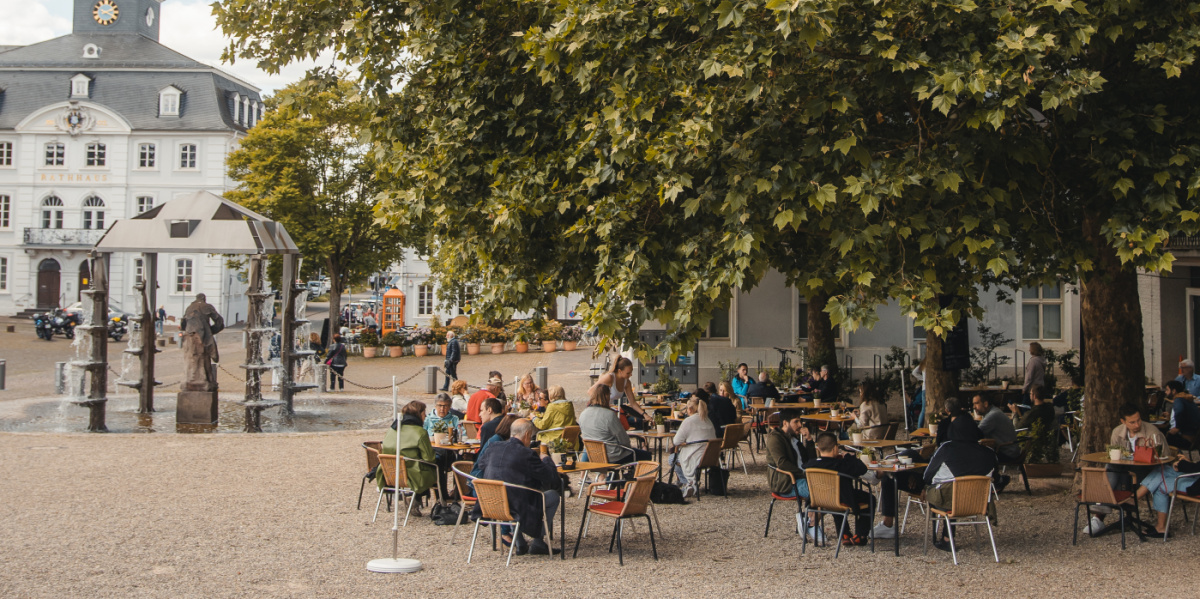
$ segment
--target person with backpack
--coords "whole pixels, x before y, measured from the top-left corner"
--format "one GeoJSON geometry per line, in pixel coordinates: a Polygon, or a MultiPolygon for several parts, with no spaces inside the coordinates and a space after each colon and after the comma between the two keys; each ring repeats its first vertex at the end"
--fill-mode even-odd
{"type": "Polygon", "coordinates": [[[333,393],[336,382],[338,390],[344,390],[344,374],[347,363],[347,351],[341,335],[335,334],[333,338],[334,343],[330,348],[327,354],[326,363],[330,368],[329,391],[333,393]]]}

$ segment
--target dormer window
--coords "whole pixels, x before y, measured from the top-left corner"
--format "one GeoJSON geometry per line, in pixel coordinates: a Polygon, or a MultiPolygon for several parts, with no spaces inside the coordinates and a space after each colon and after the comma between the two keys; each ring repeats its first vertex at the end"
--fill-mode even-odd
{"type": "Polygon", "coordinates": [[[250,126],[252,127],[256,125],[260,117],[261,119],[261,104],[256,102],[252,105],[250,126]]]}
{"type": "Polygon", "coordinates": [[[248,127],[251,121],[250,113],[251,109],[250,99],[248,96],[243,98],[242,105],[243,103],[242,111],[243,117],[242,124],[248,127]]]}
{"type": "Polygon", "coordinates": [[[168,86],[160,91],[159,96],[159,116],[179,116],[180,112],[180,103],[182,91],[173,86],[168,86]]]}
{"type": "Polygon", "coordinates": [[[71,78],[71,98],[85,98],[89,97],[90,91],[90,86],[91,78],[83,74],[79,74],[71,78]]]}
{"type": "Polygon", "coordinates": [[[235,122],[240,124],[242,121],[242,117],[240,111],[241,107],[240,96],[238,93],[234,92],[232,96],[232,115],[235,122]]]}
{"type": "Polygon", "coordinates": [[[95,44],[89,43],[84,46],[83,49],[82,57],[86,59],[96,59],[100,58],[101,48],[95,44]]]}

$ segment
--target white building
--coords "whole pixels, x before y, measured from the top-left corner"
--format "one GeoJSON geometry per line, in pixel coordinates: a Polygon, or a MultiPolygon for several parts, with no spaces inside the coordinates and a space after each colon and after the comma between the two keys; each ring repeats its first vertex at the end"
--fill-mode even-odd
{"type": "MultiPolygon", "coordinates": [[[[87,277],[86,254],[110,224],[200,189],[220,194],[234,185],[226,175],[225,157],[263,114],[258,89],[221,71],[188,58],[158,43],[160,0],[75,0],[72,34],[24,47],[0,46],[0,314],[71,305],[78,300],[87,277]]],[[[230,323],[246,318],[245,282],[221,255],[159,254],[159,303],[175,316],[201,291],[230,323]]],[[[113,308],[129,309],[135,306],[132,287],[142,268],[137,256],[119,255],[113,257],[111,283],[113,308]]]]}

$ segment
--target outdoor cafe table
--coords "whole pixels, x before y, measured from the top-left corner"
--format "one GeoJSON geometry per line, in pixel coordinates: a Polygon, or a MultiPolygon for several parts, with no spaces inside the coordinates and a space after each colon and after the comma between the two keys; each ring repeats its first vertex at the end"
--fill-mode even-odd
{"type": "Polygon", "coordinates": [[[440,444],[431,442],[432,447],[457,452],[474,452],[480,450],[480,443],[471,444],[462,443],[456,444],[440,444]]]}
{"type": "MultiPolygon", "coordinates": [[[[557,472],[562,475],[578,472],[582,473],[591,472],[599,472],[608,470],[617,467],[617,464],[613,464],[598,462],[586,462],[580,461],[575,463],[573,468],[569,469],[565,469],[560,465],[556,466],[557,472]]],[[[560,483],[560,499],[559,504],[560,526],[559,532],[560,542],[560,553],[561,559],[565,560],[565,508],[567,504],[565,500],[565,487],[560,483]]],[[[581,497],[584,491],[581,488],[581,497]]]]}
{"type": "Polygon", "coordinates": [[[802,420],[804,420],[821,423],[836,424],[840,427],[841,425],[855,421],[854,416],[842,415],[834,419],[829,413],[820,413],[818,414],[814,414],[802,416],[802,420]]]}
{"type": "Polygon", "coordinates": [[[666,467],[663,460],[664,456],[664,439],[674,439],[675,433],[668,432],[660,433],[656,431],[629,431],[628,435],[632,437],[640,437],[640,438],[654,441],[655,458],[660,465],[658,480],[662,480],[663,473],[666,467]]]}
{"type": "MultiPolygon", "coordinates": [[[[1161,457],[1155,456],[1154,461],[1150,463],[1142,462],[1135,462],[1132,458],[1116,460],[1111,460],[1107,451],[1086,454],[1079,457],[1081,461],[1100,464],[1119,466],[1130,468],[1151,468],[1158,467],[1173,461],[1174,457],[1161,457]]],[[[1159,534],[1149,522],[1142,521],[1139,516],[1135,515],[1132,520],[1135,531],[1144,542],[1146,535],[1152,536],[1159,534]]],[[[1105,527],[1100,534],[1105,534],[1115,529],[1118,523],[1112,523],[1105,527]]]]}
{"type": "MultiPolygon", "coordinates": [[[[897,464],[890,466],[885,466],[880,463],[876,466],[868,466],[869,470],[879,475],[894,477],[895,473],[908,472],[924,469],[928,464],[926,463],[913,463],[909,465],[897,464]]],[[[894,538],[894,554],[899,557],[900,536],[897,524],[893,515],[893,526],[897,529],[894,538]]],[[[900,484],[894,484],[895,500],[895,504],[898,516],[900,501],[900,484]]],[[[923,530],[921,534],[928,534],[928,531],[923,530]]]]}
{"type": "Polygon", "coordinates": [[[919,441],[911,440],[884,440],[866,440],[856,443],[851,440],[839,440],[839,445],[862,448],[891,448],[914,445],[919,441]]]}

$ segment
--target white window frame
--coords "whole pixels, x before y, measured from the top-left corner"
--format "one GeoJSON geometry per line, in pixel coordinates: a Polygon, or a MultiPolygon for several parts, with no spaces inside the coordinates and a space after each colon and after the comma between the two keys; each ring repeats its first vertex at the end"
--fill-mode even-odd
{"type": "Polygon", "coordinates": [[[137,146],[138,163],[137,170],[157,170],[157,144],[153,142],[139,142],[137,146]]]}
{"type": "Polygon", "coordinates": [[[9,283],[10,265],[11,263],[7,255],[0,255],[0,294],[10,294],[10,288],[9,283]]]}
{"type": "Polygon", "coordinates": [[[435,310],[435,289],[433,285],[428,283],[422,283],[417,286],[417,316],[421,317],[434,315],[435,310]]]}
{"type": "Polygon", "coordinates": [[[53,168],[66,168],[66,144],[59,141],[49,141],[44,144],[43,166],[53,168]]]}
{"type": "Polygon", "coordinates": [[[90,94],[90,86],[91,78],[83,74],[79,74],[71,78],[71,98],[87,98],[90,94]]]}
{"type": "Polygon", "coordinates": [[[180,142],[177,147],[177,155],[176,170],[191,171],[199,170],[199,144],[195,142],[180,142]],[[185,154],[185,148],[191,148],[191,165],[186,167],[185,154]]]}
{"type": "Polygon", "coordinates": [[[39,204],[41,219],[40,223],[42,229],[62,229],[64,224],[64,212],[65,205],[61,198],[55,194],[51,194],[42,198],[39,204]],[[52,198],[56,199],[59,204],[47,204],[46,202],[52,198]]]}
{"type": "Polygon", "coordinates": [[[12,227],[12,202],[11,195],[2,193],[0,193],[0,230],[10,230],[12,227]]]}
{"type": "Polygon", "coordinates": [[[173,86],[169,86],[159,91],[159,117],[179,117],[181,112],[182,91],[173,86]]]}
{"type": "Polygon", "coordinates": [[[94,195],[88,195],[83,202],[82,211],[82,228],[86,230],[104,230],[106,217],[105,212],[106,205],[101,197],[94,195]]]}
{"type": "Polygon", "coordinates": [[[140,257],[135,257],[132,262],[133,283],[142,282],[144,275],[144,258],[140,257]]]}
{"type": "Polygon", "coordinates": [[[195,273],[194,260],[189,257],[179,257],[174,260],[173,282],[172,283],[173,295],[190,294],[195,288],[195,273]],[[184,267],[186,267],[186,275],[184,275],[184,267]]]}
{"type": "Polygon", "coordinates": [[[134,216],[142,214],[152,209],[156,206],[156,199],[154,195],[148,194],[140,194],[135,196],[134,210],[135,208],[134,216]],[[148,206],[143,207],[143,200],[149,200],[148,206]]]}
{"type": "Polygon", "coordinates": [[[107,165],[107,151],[106,144],[102,142],[97,141],[85,143],[85,167],[90,168],[105,168],[107,165]]]}
{"type": "Polygon", "coordinates": [[[1066,288],[1062,283],[1057,283],[1059,290],[1059,298],[1043,298],[1043,286],[1037,287],[1037,298],[1024,298],[1025,289],[1019,290],[1020,299],[1018,307],[1019,330],[1022,342],[1037,341],[1054,343],[1066,341],[1068,334],[1066,327],[1068,319],[1067,310],[1067,304],[1065,300],[1066,288]],[[1044,307],[1048,305],[1055,305],[1059,307],[1059,337],[1051,338],[1045,337],[1045,324],[1044,307]],[[1025,327],[1024,308],[1030,305],[1038,307],[1038,337],[1025,337],[1025,327]]]}
{"type": "Polygon", "coordinates": [[[232,116],[235,123],[242,124],[242,119],[241,106],[242,106],[240,93],[234,92],[232,95],[232,116]]]}
{"type": "Polygon", "coordinates": [[[14,159],[15,145],[13,141],[7,140],[0,140],[0,168],[10,168],[14,166],[14,159]]]}

